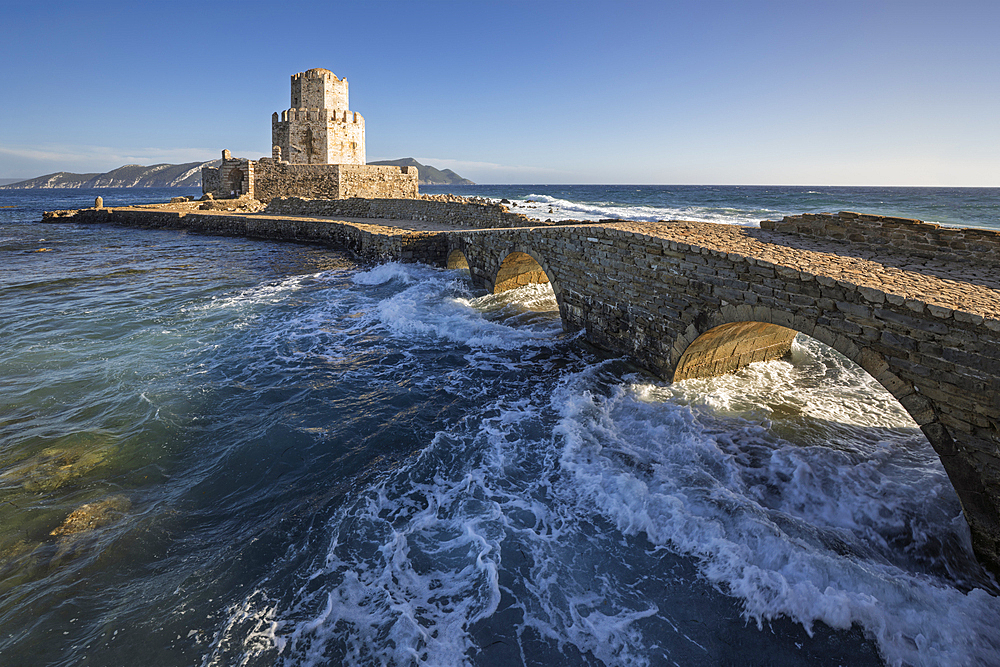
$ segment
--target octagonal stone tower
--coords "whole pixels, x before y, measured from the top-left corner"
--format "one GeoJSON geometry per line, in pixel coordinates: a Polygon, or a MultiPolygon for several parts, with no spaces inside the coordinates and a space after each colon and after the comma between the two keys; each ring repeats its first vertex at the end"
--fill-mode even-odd
{"type": "Polygon", "coordinates": [[[339,78],[328,69],[314,68],[291,76],[291,109],[272,114],[272,145],[280,150],[281,159],[292,164],[365,164],[365,127],[362,115],[348,110],[348,80],[339,78]]]}

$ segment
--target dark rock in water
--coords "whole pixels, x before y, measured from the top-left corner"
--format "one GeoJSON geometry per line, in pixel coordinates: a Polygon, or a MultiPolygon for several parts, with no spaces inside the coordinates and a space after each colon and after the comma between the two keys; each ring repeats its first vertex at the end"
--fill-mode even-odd
{"type": "Polygon", "coordinates": [[[63,536],[74,535],[94,530],[119,520],[131,507],[131,502],[124,496],[119,495],[110,497],[102,501],[83,505],[72,512],[59,527],[51,531],[50,535],[57,536],[63,536]]]}
{"type": "Polygon", "coordinates": [[[802,415],[802,407],[786,402],[787,403],[772,404],[768,406],[771,411],[771,417],[779,419],[782,418],[797,417],[802,415]]]}
{"type": "Polygon", "coordinates": [[[511,202],[505,198],[503,199],[501,199],[499,203],[502,204],[507,204],[507,205],[511,204],[511,202]]]}
{"type": "Polygon", "coordinates": [[[108,456],[111,443],[100,436],[89,433],[80,433],[63,439],[54,446],[50,447],[10,468],[0,476],[0,486],[11,484],[30,492],[51,491],[59,488],[74,481],[102,463],[108,456]]]}

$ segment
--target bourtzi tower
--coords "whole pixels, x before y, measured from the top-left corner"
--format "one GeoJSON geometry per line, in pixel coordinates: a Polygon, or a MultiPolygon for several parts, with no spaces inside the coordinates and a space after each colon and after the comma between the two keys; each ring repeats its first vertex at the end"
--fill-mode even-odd
{"type": "Polygon", "coordinates": [[[291,76],[291,108],[272,115],[272,145],[280,151],[280,159],[292,164],[365,164],[365,121],[361,115],[348,109],[348,79],[339,79],[331,70],[315,68],[291,76]]]}
{"type": "Polygon", "coordinates": [[[348,81],[337,77],[328,69],[317,68],[291,75],[291,108],[272,115],[272,155],[255,160],[233,157],[228,149],[222,152],[222,160],[218,167],[204,166],[202,170],[202,191],[216,198],[247,196],[268,203],[277,197],[298,197],[311,199],[386,198],[412,199],[418,197],[418,169],[413,166],[367,165],[365,147],[365,122],[362,116],[348,109],[348,81]]]}

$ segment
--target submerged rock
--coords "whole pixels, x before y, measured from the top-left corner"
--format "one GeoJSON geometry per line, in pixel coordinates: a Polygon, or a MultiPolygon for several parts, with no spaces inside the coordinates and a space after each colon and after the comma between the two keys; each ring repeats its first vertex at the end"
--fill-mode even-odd
{"type": "Polygon", "coordinates": [[[22,557],[32,552],[36,548],[37,544],[33,544],[24,539],[20,539],[10,544],[0,546],[0,571],[9,566],[22,557]]]}
{"type": "Polygon", "coordinates": [[[117,495],[98,502],[85,504],[76,509],[66,518],[62,524],[52,531],[49,535],[58,536],[65,536],[78,534],[91,531],[109,524],[121,519],[131,507],[131,501],[125,496],[117,495]]]}
{"type": "Polygon", "coordinates": [[[104,462],[109,455],[111,444],[103,437],[93,434],[86,433],[72,435],[60,442],[58,446],[49,447],[37,454],[19,463],[0,475],[0,486],[19,486],[29,492],[51,491],[59,488],[80,477],[104,462]]]}

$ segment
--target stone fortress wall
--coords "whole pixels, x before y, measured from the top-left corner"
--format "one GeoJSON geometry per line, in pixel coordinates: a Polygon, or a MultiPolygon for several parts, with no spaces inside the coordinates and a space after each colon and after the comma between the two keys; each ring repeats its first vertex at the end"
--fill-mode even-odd
{"type": "Polygon", "coordinates": [[[266,202],[289,196],[292,191],[299,197],[316,198],[322,201],[359,197],[414,198],[418,196],[417,167],[378,166],[337,164],[333,165],[292,164],[270,158],[262,158],[254,164],[254,189],[249,194],[256,199],[266,202]]]}
{"type": "Polygon", "coordinates": [[[221,194],[222,190],[221,169],[204,166],[201,171],[202,181],[202,190],[203,194],[210,193],[214,196],[221,194]]]}
{"type": "Polygon", "coordinates": [[[408,166],[355,165],[343,164],[292,164],[272,157],[253,160],[234,158],[225,150],[222,163],[218,168],[206,167],[202,169],[202,191],[218,198],[246,195],[265,203],[274,199],[293,196],[319,200],[334,200],[356,197],[379,199],[384,198],[419,198],[417,167],[408,166]]]}

